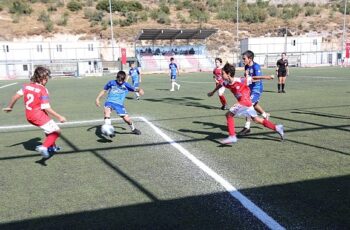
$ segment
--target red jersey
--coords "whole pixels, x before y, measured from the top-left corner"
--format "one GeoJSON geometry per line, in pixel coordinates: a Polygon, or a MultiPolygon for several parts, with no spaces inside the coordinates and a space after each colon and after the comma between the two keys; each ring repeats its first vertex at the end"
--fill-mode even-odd
{"type": "Polygon", "coordinates": [[[21,90],[19,90],[16,94],[23,95],[25,108],[26,117],[28,121],[34,125],[39,126],[41,126],[45,124],[52,119],[48,116],[48,115],[44,109],[50,108],[48,91],[47,90],[44,86],[39,84],[34,83],[30,83],[28,84],[24,84],[21,90]]]}
{"type": "Polygon", "coordinates": [[[224,80],[222,77],[222,69],[217,67],[213,70],[213,74],[216,81],[218,81],[219,84],[221,84],[225,81],[224,80]]]}
{"type": "Polygon", "coordinates": [[[240,80],[242,81],[236,81],[232,83],[227,83],[229,82],[224,81],[223,86],[224,86],[230,90],[234,95],[238,101],[238,103],[247,107],[253,106],[250,98],[250,89],[248,85],[248,78],[244,78],[240,80]]]}

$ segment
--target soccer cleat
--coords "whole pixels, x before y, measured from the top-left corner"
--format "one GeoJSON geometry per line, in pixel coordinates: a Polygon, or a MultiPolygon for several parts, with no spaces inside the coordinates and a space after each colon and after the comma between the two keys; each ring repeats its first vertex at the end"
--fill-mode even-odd
{"type": "Polygon", "coordinates": [[[137,95],[136,100],[140,100],[140,96],[138,96],[137,95]]]}
{"type": "Polygon", "coordinates": [[[266,115],[265,119],[268,120],[269,120],[270,114],[268,113],[266,113],[266,115]]]}
{"type": "Polygon", "coordinates": [[[137,135],[141,135],[141,131],[135,128],[136,129],[132,130],[132,133],[137,135]]]}
{"type": "Polygon", "coordinates": [[[247,128],[243,128],[240,132],[237,133],[238,136],[243,136],[249,134],[251,130],[247,128]]]}
{"type": "Polygon", "coordinates": [[[221,110],[227,110],[228,109],[226,105],[223,105],[221,108],[221,110]]]}
{"type": "Polygon", "coordinates": [[[62,150],[62,148],[58,146],[50,146],[52,147],[48,147],[48,152],[50,153],[54,153],[58,152],[62,150]]]}
{"type": "Polygon", "coordinates": [[[35,150],[39,152],[43,157],[44,158],[49,158],[50,156],[49,151],[48,153],[48,148],[45,147],[41,145],[39,146],[37,146],[35,150]]]}
{"type": "Polygon", "coordinates": [[[114,132],[113,134],[110,134],[109,136],[110,138],[114,138],[115,136],[114,132]]]}
{"type": "Polygon", "coordinates": [[[285,140],[284,139],[284,129],[283,125],[279,124],[281,125],[276,125],[276,133],[277,131],[280,136],[281,138],[281,141],[285,140]]]}
{"type": "Polygon", "coordinates": [[[281,93],[283,91],[279,90],[278,89],[278,93],[281,93]]]}
{"type": "Polygon", "coordinates": [[[181,86],[179,83],[177,86],[177,90],[179,90],[181,86]]]}
{"type": "Polygon", "coordinates": [[[286,93],[286,91],[284,90],[280,91],[283,93],[286,93]]]}
{"type": "Polygon", "coordinates": [[[238,142],[237,141],[237,137],[235,136],[230,136],[220,141],[221,144],[230,144],[238,142]]]}

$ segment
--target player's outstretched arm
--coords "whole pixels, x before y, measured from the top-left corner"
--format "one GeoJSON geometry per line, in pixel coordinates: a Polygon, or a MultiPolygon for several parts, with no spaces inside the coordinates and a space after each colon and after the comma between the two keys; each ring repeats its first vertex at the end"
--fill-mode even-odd
{"type": "Polygon", "coordinates": [[[224,87],[224,86],[220,84],[216,86],[213,91],[210,92],[206,95],[209,97],[213,96],[216,91],[222,87],[224,87]]]}
{"type": "Polygon", "coordinates": [[[51,108],[46,108],[45,111],[52,116],[56,117],[58,121],[60,121],[62,123],[66,122],[66,118],[63,116],[59,114],[51,108]]]}
{"type": "Polygon", "coordinates": [[[268,75],[264,76],[253,76],[252,79],[255,80],[262,80],[260,79],[265,80],[270,80],[274,79],[274,75],[268,75]]]}
{"type": "Polygon", "coordinates": [[[18,100],[19,99],[23,96],[21,95],[16,93],[12,98],[7,107],[6,107],[2,109],[3,111],[9,113],[7,112],[11,112],[15,104],[18,100]]]}
{"type": "Polygon", "coordinates": [[[100,99],[103,95],[104,97],[104,95],[106,91],[107,90],[102,90],[98,95],[95,101],[96,106],[99,107],[100,107],[100,99]]]}

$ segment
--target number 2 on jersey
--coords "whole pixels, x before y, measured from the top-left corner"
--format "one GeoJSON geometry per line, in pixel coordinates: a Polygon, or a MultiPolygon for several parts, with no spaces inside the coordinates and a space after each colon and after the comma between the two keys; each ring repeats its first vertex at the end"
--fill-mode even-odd
{"type": "Polygon", "coordinates": [[[34,99],[34,95],[32,94],[27,94],[26,109],[28,110],[32,110],[32,106],[31,108],[30,105],[33,101],[34,99]]]}

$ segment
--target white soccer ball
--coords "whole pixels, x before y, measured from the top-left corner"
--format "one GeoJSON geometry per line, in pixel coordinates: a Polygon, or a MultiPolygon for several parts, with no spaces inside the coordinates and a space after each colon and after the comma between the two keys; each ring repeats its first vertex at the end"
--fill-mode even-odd
{"type": "Polygon", "coordinates": [[[111,125],[105,124],[101,126],[101,130],[102,134],[103,134],[109,137],[114,137],[115,135],[114,131],[115,131],[113,126],[111,125]]]}

